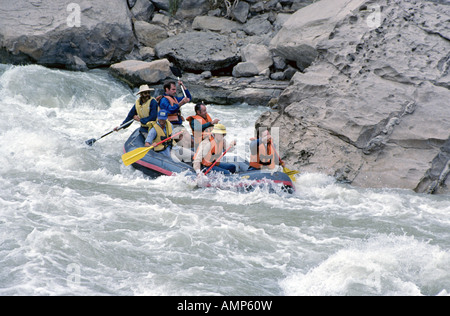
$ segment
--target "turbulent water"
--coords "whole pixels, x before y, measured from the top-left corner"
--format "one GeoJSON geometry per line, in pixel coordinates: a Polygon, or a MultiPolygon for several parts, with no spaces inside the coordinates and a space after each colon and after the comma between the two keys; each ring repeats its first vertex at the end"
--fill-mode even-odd
{"type": "MultiPolygon", "coordinates": [[[[324,175],[300,173],[297,178],[297,192],[292,195],[260,189],[246,193],[236,191],[197,187],[182,176],[147,179],[142,173],[122,164],[121,157],[124,142],[137,125],[104,138],[90,147],[85,144],[86,140],[99,137],[121,123],[135,100],[133,92],[103,71],[82,73],[51,70],[38,66],[0,66],[0,295],[333,295],[448,295],[450,291],[450,196],[430,196],[402,190],[364,190],[341,184],[324,175]]],[[[220,118],[229,130],[228,134],[242,144],[248,143],[256,118],[267,109],[261,107],[209,105],[208,110],[213,118],[220,118]]],[[[183,109],[184,116],[193,114],[193,105],[183,109]]]]}

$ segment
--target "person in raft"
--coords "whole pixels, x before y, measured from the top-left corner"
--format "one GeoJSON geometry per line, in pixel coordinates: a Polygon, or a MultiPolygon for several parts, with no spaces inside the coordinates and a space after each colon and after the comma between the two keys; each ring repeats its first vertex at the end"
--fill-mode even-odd
{"type": "Polygon", "coordinates": [[[203,104],[196,104],[194,109],[196,114],[194,116],[190,116],[186,119],[189,123],[192,130],[194,141],[194,151],[196,151],[201,142],[210,135],[213,129],[215,124],[217,124],[221,121],[217,119],[213,120],[207,112],[206,106],[203,104]]]}
{"type": "MultiPolygon", "coordinates": [[[[148,124],[153,121],[156,121],[157,117],[158,109],[158,103],[155,98],[151,97],[151,93],[155,90],[148,87],[148,85],[142,85],[139,90],[137,94],[139,97],[129,112],[122,125],[134,119],[136,121],[140,122],[141,124],[140,132],[146,137],[147,137],[149,127],[148,124]]],[[[129,127],[132,123],[124,126],[125,129],[129,127]]],[[[114,131],[116,131],[120,128],[115,126],[114,131]]]]}
{"type": "MultiPolygon", "coordinates": [[[[198,175],[208,170],[223,153],[226,149],[226,142],[225,138],[226,134],[226,127],[221,124],[216,124],[213,129],[210,136],[203,140],[198,147],[198,148],[194,157],[193,167],[198,175]]],[[[212,171],[220,172],[226,174],[236,173],[236,166],[232,164],[227,163],[219,162],[212,169],[212,171]]],[[[236,146],[236,140],[232,141],[232,146],[236,146]]]]}
{"type": "Polygon", "coordinates": [[[145,147],[154,147],[154,151],[162,154],[170,158],[171,158],[171,150],[175,143],[173,139],[165,142],[159,145],[156,145],[160,142],[172,136],[172,124],[168,120],[168,113],[164,110],[160,110],[157,117],[158,120],[152,124],[153,128],[149,129],[148,135],[145,141],[145,147]]]}
{"type": "Polygon", "coordinates": [[[160,101],[159,104],[161,110],[166,110],[168,114],[168,119],[172,125],[182,125],[184,119],[181,114],[181,107],[192,100],[192,97],[188,89],[187,90],[182,81],[179,81],[180,86],[183,88],[186,94],[186,97],[176,97],[177,89],[175,81],[168,81],[164,86],[164,92],[163,96],[160,101]]]}
{"type": "MultiPolygon", "coordinates": [[[[265,129],[260,133],[260,137],[251,139],[250,148],[250,168],[247,170],[268,170],[273,171],[278,165],[277,154],[274,146],[272,137],[267,129],[265,129]]],[[[258,132],[259,135],[259,129],[258,132]]]]}

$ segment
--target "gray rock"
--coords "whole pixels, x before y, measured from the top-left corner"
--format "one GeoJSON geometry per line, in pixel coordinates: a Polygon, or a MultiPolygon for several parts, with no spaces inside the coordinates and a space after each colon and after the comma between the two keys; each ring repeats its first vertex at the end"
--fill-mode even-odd
{"type": "Polygon", "coordinates": [[[128,84],[133,88],[143,84],[147,84],[151,85],[160,83],[167,78],[171,77],[172,73],[170,69],[170,62],[166,59],[149,62],[134,60],[129,60],[118,63],[111,66],[110,68],[113,74],[128,84]]]}
{"type": "Polygon", "coordinates": [[[226,68],[232,67],[237,64],[240,60],[236,45],[226,36],[211,32],[188,32],[171,37],[159,43],[155,48],[156,53],[159,58],[167,58],[186,70],[196,73],[200,73],[207,70],[211,71],[220,70],[226,68]]]}
{"type": "Polygon", "coordinates": [[[279,112],[264,114],[257,124],[280,127],[281,151],[285,160],[298,170],[325,173],[357,186],[383,188],[402,188],[425,192],[449,192],[450,130],[450,113],[447,101],[450,97],[450,91],[445,84],[450,66],[450,41],[447,35],[450,29],[449,23],[444,23],[450,15],[450,6],[410,0],[380,0],[375,3],[380,7],[372,7],[373,1],[350,0],[346,1],[323,0],[297,12],[294,16],[308,16],[312,9],[322,7],[326,12],[328,3],[334,14],[315,15],[329,21],[324,25],[318,21],[302,22],[303,28],[301,34],[295,36],[298,24],[286,22],[282,31],[293,36],[288,42],[278,42],[276,50],[288,56],[289,48],[299,53],[304,45],[316,51],[317,60],[302,73],[296,72],[288,88],[279,97],[279,112]],[[373,19],[377,9],[380,14],[378,23],[373,19]]]}
{"type": "Polygon", "coordinates": [[[209,2],[208,0],[183,0],[181,3],[179,8],[176,14],[176,17],[180,19],[187,19],[191,20],[198,16],[203,15],[207,13],[210,7],[209,2]]]}
{"type": "Polygon", "coordinates": [[[232,73],[233,77],[252,77],[258,75],[260,72],[255,64],[251,62],[239,62],[233,69],[232,73]]]}
{"type": "Polygon", "coordinates": [[[248,13],[249,15],[250,6],[247,2],[241,1],[236,5],[236,6],[232,12],[232,17],[236,19],[238,21],[242,23],[244,23],[247,21],[248,13]]]}
{"type": "Polygon", "coordinates": [[[270,51],[267,47],[263,45],[250,44],[242,49],[241,55],[244,62],[249,62],[253,63],[256,67],[258,72],[259,73],[273,65],[272,53],[270,51]]]}
{"type": "Polygon", "coordinates": [[[142,45],[149,47],[154,47],[160,42],[169,37],[166,29],[158,25],[149,23],[142,21],[137,21],[134,23],[135,29],[135,33],[137,38],[142,45]]]}
{"type": "Polygon", "coordinates": [[[269,22],[267,13],[266,15],[257,16],[247,21],[244,26],[243,29],[246,34],[250,36],[255,35],[261,35],[269,33],[271,33],[273,30],[272,24],[269,22]]]}
{"type": "Polygon", "coordinates": [[[184,74],[182,78],[187,87],[193,96],[195,102],[199,102],[203,101],[207,103],[229,105],[229,104],[246,103],[250,105],[266,106],[271,99],[278,98],[283,91],[288,86],[288,82],[284,81],[278,81],[270,80],[260,76],[247,78],[237,78],[228,76],[212,77],[209,79],[203,79],[201,75],[189,74],[184,74]]]}
{"type": "Polygon", "coordinates": [[[289,18],[283,25],[283,27],[271,42],[271,48],[279,55],[288,60],[296,62],[299,69],[303,70],[310,66],[318,56],[318,48],[322,41],[328,40],[336,24],[361,6],[366,0],[323,0],[314,3],[298,11],[289,18]]]}
{"type": "Polygon", "coordinates": [[[169,11],[170,1],[172,0],[151,0],[151,1],[158,10],[160,10],[169,11]]]}
{"type": "Polygon", "coordinates": [[[131,15],[126,1],[121,0],[101,1],[82,1],[74,2],[69,0],[47,1],[38,0],[34,1],[16,0],[18,1],[3,1],[0,13],[0,61],[6,63],[30,62],[50,66],[55,66],[78,69],[81,61],[89,67],[94,67],[108,65],[121,59],[132,51],[136,41],[133,32],[131,21],[131,15]]]}
{"type": "Polygon", "coordinates": [[[150,0],[137,0],[137,1],[132,8],[131,11],[133,15],[136,20],[144,21],[148,22],[151,18],[155,9],[155,7],[154,6],[150,0]]]}
{"type": "Polygon", "coordinates": [[[227,18],[222,18],[210,16],[197,16],[194,20],[192,26],[193,29],[203,31],[207,30],[212,31],[225,33],[229,33],[237,30],[243,27],[237,22],[226,19],[227,18]]]}

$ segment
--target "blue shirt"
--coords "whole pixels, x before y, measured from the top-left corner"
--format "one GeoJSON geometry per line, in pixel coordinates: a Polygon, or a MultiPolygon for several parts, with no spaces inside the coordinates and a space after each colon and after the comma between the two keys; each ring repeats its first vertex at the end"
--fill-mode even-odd
{"type": "MultiPolygon", "coordinates": [[[[161,98],[160,103],[159,105],[161,110],[163,109],[167,111],[170,114],[177,114],[180,110],[180,106],[177,104],[171,105],[169,101],[165,96],[170,96],[166,94],[164,94],[162,100],[161,98]]],[[[185,92],[187,97],[192,101],[192,97],[189,91],[186,88],[185,92]]],[[[174,121],[170,123],[177,125],[181,125],[183,123],[181,119],[178,121],[174,121]]],[[[184,99],[184,95],[183,97],[175,97],[177,96],[173,97],[179,102],[184,99]]]]}

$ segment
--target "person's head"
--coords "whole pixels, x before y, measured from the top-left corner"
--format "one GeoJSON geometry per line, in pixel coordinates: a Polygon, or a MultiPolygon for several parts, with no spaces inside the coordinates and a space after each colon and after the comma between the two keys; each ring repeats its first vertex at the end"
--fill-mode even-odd
{"type": "Polygon", "coordinates": [[[220,141],[221,140],[226,136],[227,130],[226,132],[226,127],[222,124],[216,124],[215,126],[214,124],[214,129],[212,131],[213,136],[214,134],[215,139],[220,141]]]}
{"type": "Polygon", "coordinates": [[[205,119],[206,119],[207,111],[206,106],[203,104],[196,104],[195,107],[195,111],[197,115],[199,115],[205,119]]]}
{"type": "Polygon", "coordinates": [[[170,81],[166,83],[165,83],[163,87],[164,87],[165,94],[172,96],[175,96],[177,91],[176,84],[174,81],[170,81]]]}
{"type": "Polygon", "coordinates": [[[163,110],[160,110],[158,113],[157,120],[158,118],[158,122],[163,128],[166,124],[166,122],[168,118],[168,114],[167,111],[163,110]]]}
{"type": "Polygon", "coordinates": [[[147,102],[150,98],[151,94],[151,92],[155,90],[148,87],[150,86],[146,85],[141,85],[139,91],[137,94],[139,95],[142,102],[143,103],[147,102]]]}
{"type": "Polygon", "coordinates": [[[178,143],[189,143],[190,145],[190,138],[191,138],[189,133],[183,126],[179,126],[175,128],[174,127],[173,133],[174,135],[180,133],[178,132],[183,132],[177,136],[174,137],[174,140],[178,143]]]}

